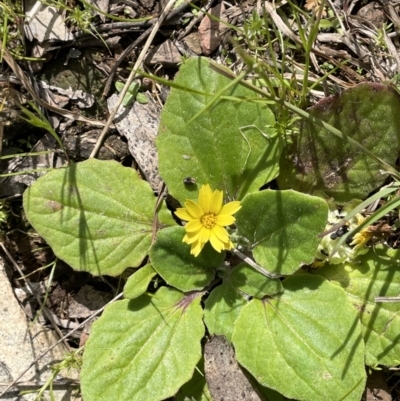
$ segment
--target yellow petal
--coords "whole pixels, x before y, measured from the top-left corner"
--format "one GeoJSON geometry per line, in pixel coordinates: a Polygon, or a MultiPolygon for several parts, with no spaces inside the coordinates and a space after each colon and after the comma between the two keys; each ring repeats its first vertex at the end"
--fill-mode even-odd
{"type": "Polygon", "coordinates": [[[178,218],[182,220],[189,221],[193,219],[193,217],[189,215],[189,214],[185,208],[179,208],[177,209],[176,209],[175,213],[178,218]]]}
{"type": "Polygon", "coordinates": [[[199,232],[197,232],[193,234],[192,233],[188,233],[184,236],[182,241],[188,244],[192,244],[197,241],[199,240],[199,232]]]}
{"type": "Polygon", "coordinates": [[[185,207],[188,213],[192,218],[193,219],[200,219],[203,215],[204,213],[202,209],[197,203],[192,200],[187,200],[185,203],[185,207]]]}
{"type": "Polygon", "coordinates": [[[210,237],[210,242],[212,246],[217,252],[221,252],[224,248],[224,243],[219,239],[215,233],[212,233],[210,237]]]}
{"type": "Polygon", "coordinates": [[[355,245],[354,250],[356,250],[356,251],[363,247],[372,237],[373,235],[374,234],[365,230],[367,229],[365,229],[359,232],[354,235],[353,240],[350,244],[351,246],[355,245]]]}
{"type": "Polygon", "coordinates": [[[238,210],[240,210],[242,206],[240,201],[233,201],[228,203],[223,206],[220,212],[220,214],[226,214],[231,215],[235,214],[238,210]]]}
{"type": "Polygon", "coordinates": [[[217,217],[216,224],[220,226],[228,226],[234,223],[236,220],[234,217],[228,214],[219,214],[217,217]]]}
{"type": "Polygon", "coordinates": [[[209,213],[210,211],[210,207],[212,195],[212,191],[210,186],[208,185],[210,184],[206,184],[201,187],[199,191],[199,196],[198,198],[199,204],[205,214],[209,213]]]}
{"type": "Polygon", "coordinates": [[[202,227],[199,234],[199,241],[203,243],[203,245],[210,240],[211,230],[204,227],[202,227]]]}
{"type": "Polygon", "coordinates": [[[197,257],[203,248],[205,243],[197,242],[193,244],[192,245],[190,253],[197,257]]]}
{"type": "Polygon", "coordinates": [[[192,233],[199,232],[203,226],[202,225],[199,219],[194,219],[190,221],[185,225],[185,229],[188,233],[192,233]]]}
{"type": "Polygon", "coordinates": [[[233,243],[229,240],[229,242],[225,243],[224,246],[225,248],[223,249],[227,250],[231,250],[233,247],[234,249],[234,247],[233,243]]]}
{"type": "Polygon", "coordinates": [[[223,191],[217,190],[215,190],[212,195],[210,207],[210,212],[216,215],[220,212],[223,202],[223,191]]]}
{"type": "Polygon", "coordinates": [[[215,234],[219,240],[225,243],[229,241],[229,235],[226,229],[220,226],[216,225],[217,226],[214,226],[212,230],[213,234],[215,234]]]}

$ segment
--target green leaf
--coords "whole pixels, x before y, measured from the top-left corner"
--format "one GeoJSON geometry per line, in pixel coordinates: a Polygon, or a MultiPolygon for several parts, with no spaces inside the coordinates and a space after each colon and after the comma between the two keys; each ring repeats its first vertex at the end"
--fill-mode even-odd
{"type": "Polygon", "coordinates": [[[389,366],[395,366],[399,364],[400,358],[400,302],[386,303],[375,303],[374,298],[378,296],[390,297],[400,295],[400,249],[393,250],[383,246],[376,246],[374,251],[358,258],[356,264],[347,263],[343,265],[327,266],[317,271],[316,274],[322,275],[343,288],[346,292],[350,301],[358,311],[363,330],[363,334],[366,347],[366,364],[374,367],[379,364],[389,366]]]}
{"type": "Polygon", "coordinates": [[[90,336],[85,346],[81,376],[82,393],[85,401],[102,401],[119,400],[142,401],[158,401],[173,396],[183,384],[190,380],[196,365],[201,357],[201,339],[204,335],[203,314],[200,304],[200,294],[185,296],[178,291],[162,287],[154,296],[144,295],[134,300],[117,301],[106,308],[103,315],[93,324],[90,336]]]}
{"type": "Polygon", "coordinates": [[[271,272],[283,274],[290,274],[297,270],[301,264],[309,264],[313,261],[320,240],[317,235],[324,231],[328,214],[328,205],[323,199],[303,194],[293,191],[280,191],[266,190],[258,193],[250,194],[242,201],[242,208],[236,215],[237,219],[238,235],[246,238],[249,244],[254,247],[253,256],[258,263],[271,272]]]}
{"type": "Polygon", "coordinates": [[[280,141],[273,128],[275,122],[273,114],[268,107],[254,100],[261,100],[255,93],[237,84],[233,88],[230,80],[212,70],[206,58],[191,58],[182,65],[175,81],[180,86],[190,88],[198,93],[172,88],[162,112],[159,133],[156,142],[158,148],[160,173],[167,185],[171,195],[180,201],[197,198],[197,186],[184,186],[183,179],[187,177],[195,177],[198,186],[208,183],[214,189],[223,189],[229,199],[235,198],[242,199],[247,192],[258,190],[264,183],[277,177],[280,152],[280,141]],[[232,87],[221,93],[228,84],[232,87]],[[206,93],[201,96],[198,92],[206,93]]]}
{"type": "MultiPolygon", "coordinates": [[[[131,83],[128,89],[128,92],[126,93],[129,93],[135,96],[137,94],[140,87],[138,83],[136,82],[132,82],[134,83],[131,83]]],[[[119,93],[120,92],[121,92],[125,86],[125,83],[118,81],[116,83],[115,81],[115,86],[119,93]]]]}
{"type": "MultiPolygon", "coordinates": [[[[44,114],[42,112],[39,106],[32,101],[28,101],[29,106],[38,114],[38,116],[34,113],[26,108],[20,104],[18,104],[18,108],[20,108],[23,116],[19,117],[24,120],[29,124],[36,127],[43,128],[51,134],[65,154],[66,159],[69,163],[69,157],[67,151],[66,151],[63,143],[44,114]]],[[[33,146],[29,142],[25,140],[22,142],[19,140],[17,141],[21,143],[26,144],[30,147],[33,146]]]]}
{"type": "MultiPolygon", "coordinates": [[[[37,180],[24,194],[24,207],[28,220],[37,231],[48,243],[56,255],[76,270],[87,271],[95,275],[119,275],[127,266],[138,266],[147,254],[151,243],[154,211],[156,203],[156,199],[148,183],[140,179],[133,169],[127,168],[114,161],[90,160],[52,171],[37,180]]],[[[158,216],[159,222],[166,224],[174,224],[167,209],[163,206],[158,216]]]]}
{"type": "Polygon", "coordinates": [[[122,105],[125,107],[130,105],[131,104],[135,101],[135,96],[131,94],[128,92],[123,99],[122,105]]]}
{"type": "Polygon", "coordinates": [[[125,85],[123,82],[117,81],[115,82],[115,86],[118,92],[121,92],[123,89],[125,85]]]}
{"type": "Polygon", "coordinates": [[[345,137],[341,139],[309,120],[304,120],[300,134],[293,137],[293,144],[289,147],[286,155],[281,160],[281,172],[278,180],[279,188],[283,189],[290,188],[304,192],[312,193],[318,190],[323,191],[327,197],[332,197],[338,202],[344,203],[354,198],[365,199],[369,193],[382,185],[386,179],[386,175],[381,173],[382,168],[378,161],[373,159],[349,143],[348,138],[355,140],[361,144],[368,150],[373,151],[374,155],[394,167],[400,145],[400,97],[392,87],[385,85],[373,83],[363,83],[346,90],[341,95],[331,96],[322,100],[309,110],[312,117],[316,117],[342,131],[345,137]]]}
{"type": "Polygon", "coordinates": [[[129,87],[129,88],[128,92],[132,94],[135,98],[138,93],[140,86],[138,82],[133,82],[129,87]]]}
{"type": "MultiPolygon", "coordinates": [[[[134,102],[138,94],[138,93],[140,86],[137,82],[132,82],[134,83],[131,83],[125,96],[124,97],[122,104],[124,107],[128,106],[134,102]]],[[[119,92],[123,92],[122,91],[125,86],[125,84],[119,81],[117,81],[116,83],[115,81],[115,86],[118,91],[119,92]]],[[[141,95],[141,99],[140,103],[143,103],[143,98],[141,95]]],[[[146,99],[145,103],[147,103],[147,98],[144,94],[144,96],[146,99]]]]}
{"type": "Polygon", "coordinates": [[[234,324],[238,316],[241,309],[247,302],[239,292],[232,287],[229,283],[226,282],[221,285],[213,289],[205,302],[204,321],[210,335],[214,334],[223,335],[230,341],[232,336],[234,324]]]}
{"type": "Polygon", "coordinates": [[[138,93],[137,93],[136,97],[136,101],[140,103],[141,104],[146,104],[148,103],[148,99],[146,95],[146,94],[140,92],[138,93]]]}
{"type": "Polygon", "coordinates": [[[213,401],[213,400],[210,394],[204,374],[204,358],[202,357],[197,367],[194,372],[193,376],[188,382],[183,385],[176,395],[174,399],[176,401],[213,401]]]}
{"type": "Polygon", "coordinates": [[[273,295],[282,291],[282,285],[280,281],[276,279],[274,280],[268,278],[255,270],[245,263],[241,263],[235,267],[230,276],[230,284],[235,288],[247,294],[261,299],[265,296],[269,295],[273,295]]]}
{"type": "Polygon", "coordinates": [[[263,385],[275,390],[289,398],[306,401],[344,400],[349,401],[359,401],[363,392],[366,379],[364,364],[364,344],[361,337],[361,331],[356,312],[342,289],[321,277],[303,274],[288,277],[283,282],[285,292],[278,297],[262,301],[254,298],[249,304],[243,307],[236,322],[232,340],[235,347],[237,360],[263,385]]]}
{"type": "Polygon", "coordinates": [[[147,264],[138,270],[130,276],[125,284],[123,291],[124,298],[129,299],[134,299],[138,297],[146,292],[149,284],[154,276],[157,274],[151,265],[152,264],[147,264]]]}
{"type": "Polygon", "coordinates": [[[330,20],[326,19],[321,19],[319,22],[319,28],[322,29],[328,29],[334,27],[334,25],[330,20]]]}
{"type": "Polygon", "coordinates": [[[182,242],[185,232],[185,228],[176,226],[165,229],[158,232],[155,242],[151,248],[150,253],[150,259],[153,267],[156,271],[168,284],[185,292],[189,291],[202,289],[210,283],[215,275],[214,269],[220,266],[224,260],[225,252],[219,253],[214,250],[208,242],[197,258],[190,254],[190,246],[182,242]]]}

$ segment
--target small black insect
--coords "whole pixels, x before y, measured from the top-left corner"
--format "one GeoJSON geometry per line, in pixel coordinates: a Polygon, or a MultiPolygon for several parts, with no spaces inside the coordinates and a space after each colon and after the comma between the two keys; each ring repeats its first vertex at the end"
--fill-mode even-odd
{"type": "Polygon", "coordinates": [[[327,257],[329,256],[329,253],[324,250],[325,249],[320,249],[321,254],[327,257]]]}
{"type": "Polygon", "coordinates": [[[183,183],[186,185],[195,185],[196,183],[196,179],[191,177],[187,177],[183,179],[183,183]]]}
{"type": "Polygon", "coordinates": [[[337,231],[331,234],[330,237],[333,241],[334,240],[342,236],[348,232],[349,231],[349,227],[345,225],[341,227],[337,230],[337,231]]]}

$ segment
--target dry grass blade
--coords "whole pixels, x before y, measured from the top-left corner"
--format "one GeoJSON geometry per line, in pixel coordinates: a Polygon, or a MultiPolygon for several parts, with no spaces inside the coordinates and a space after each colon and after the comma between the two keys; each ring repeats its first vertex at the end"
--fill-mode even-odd
{"type": "Polygon", "coordinates": [[[254,269],[266,277],[270,278],[271,279],[276,279],[284,276],[280,274],[272,273],[265,269],[250,258],[241,252],[237,249],[234,248],[230,251],[233,253],[254,269]]]}
{"type": "Polygon", "coordinates": [[[315,11],[319,8],[321,4],[321,0],[307,0],[305,6],[306,9],[315,11]]]}
{"type": "Polygon", "coordinates": [[[90,158],[94,158],[99,150],[101,146],[106,134],[112,123],[112,122],[116,115],[131,84],[132,83],[137,71],[141,65],[150,46],[155,36],[163,21],[166,17],[176,0],[169,0],[163,11],[157,21],[154,25],[153,29],[144,45],[142,50],[127,80],[123,89],[119,95],[116,105],[114,109],[111,113],[101,133],[93,150],[90,155],[90,158]]]}
{"type": "Polygon", "coordinates": [[[376,303],[389,303],[400,302],[400,297],[375,297],[374,299],[376,303]]]}
{"type": "Polygon", "coordinates": [[[116,61],[112,67],[106,82],[103,92],[103,97],[108,96],[109,91],[110,91],[115,74],[120,65],[125,59],[128,54],[129,54],[139,45],[150,35],[153,28],[151,27],[144,32],[133,42],[125,49],[116,61]]]}
{"type": "Polygon", "coordinates": [[[2,148],[4,132],[4,123],[2,122],[0,122],[0,160],[2,156],[2,148]]]}
{"type": "Polygon", "coordinates": [[[204,13],[208,11],[210,8],[213,2],[212,0],[208,0],[206,4],[201,8],[197,15],[179,35],[178,34],[177,40],[179,41],[183,39],[186,35],[190,33],[190,32],[199,20],[201,20],[204,15],[204,13]]]}
{"type": "MultiPolygon", "coordinates": [[[[316,55],[321,57],[325,59],[330,63],[344,70],[348,74],[353,77],[358,81],[363,81],[363,78],[357,73],[350,68],[344,65],[333,57],[343,58],[347,56],[347,52],[340,52],[325,46],[320,46],[317,48],[316,46],[312,46],[310,50],[316,55]]],[[[297,44],[303,46],[303,43],[299,37],[289,28],[278,14],[276,10],[276,6],[270,2],[266,1],[264,4],[265,9],[270,15],[273,21],[277,27],[284,35],[288,37],[292,40],[297,44]]]]}

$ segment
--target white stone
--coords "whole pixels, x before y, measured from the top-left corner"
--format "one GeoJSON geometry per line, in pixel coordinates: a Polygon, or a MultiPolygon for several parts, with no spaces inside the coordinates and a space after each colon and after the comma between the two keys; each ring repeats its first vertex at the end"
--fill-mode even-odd
{"type": "MultiPolygon", "coordinates": [[[[5,270],[4,260],[0,257],[0,384],[0,395],[6,388],[5,383],[10,383],[40,355],[58,340],[54,332],[37,323],[35,324],[29,321],[23,312],[14,294],[5,270]]],[[[28,371],[19,381],[26,382],[45,382],[50,375],[49,365],[59,362],[65,357],[66,349],[62,342],[52,350],[28,371]]],[[[37,394],[33,393],[19,396],[19,391],[28,389],[14,386],[4,395],[0,397],[9,401],[34,401],[37,394]]],[[[54,390],[55,401],[75,399],[71,396],[73,388],[63,390],[54,390]]]]}

